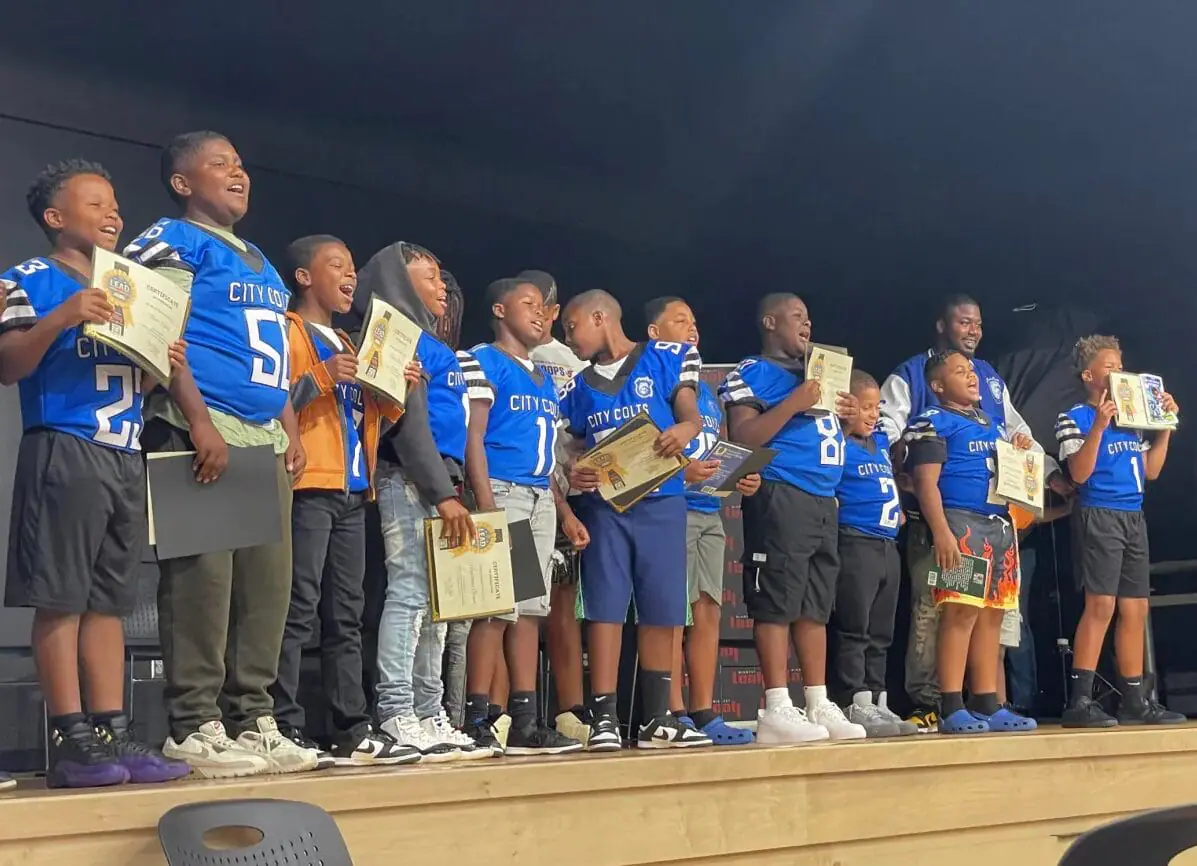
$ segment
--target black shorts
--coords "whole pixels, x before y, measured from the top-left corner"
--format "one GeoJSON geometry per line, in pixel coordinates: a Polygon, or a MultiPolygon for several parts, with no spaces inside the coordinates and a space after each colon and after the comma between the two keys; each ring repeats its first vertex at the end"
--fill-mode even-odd
{"type": "Polygon", "coordinates": [[[749,616],[763,623],[788,624],[801,619],[827,624],[834,605],[839,564],[838,549],[838,507],[834,497],[817,497],[786,483],[765,481],[756,495],[744,498],[742,505],[744,540],[744,594],[749,616]]]}
{"type": "Polygon", "coordinates": [[[1126,511],[1093,507],[1079,507],[1072,516],[1072,555],[1078,588],[1090,594],[1134,598],[1148,598],[1150,581],[1148,535],[1143,511],[1126,511]]]}
{"type": "Polygon", "coordinates": [[[90,612],[121,616],[133,612],[137,598],[137,580],[147,536],[145,465],[142,454],[119,451],[64,433],[44,429],[27,432],[20,442],[15,472],[4,604],[9,607],[30,607],[71,614],[90,612]]]}

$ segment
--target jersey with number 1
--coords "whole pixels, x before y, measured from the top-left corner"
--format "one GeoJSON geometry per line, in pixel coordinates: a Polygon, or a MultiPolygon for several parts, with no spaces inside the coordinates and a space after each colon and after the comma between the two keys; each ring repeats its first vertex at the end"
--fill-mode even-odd
{"type": "Polygon", "coordinates": [[[884,431],[876,429],[867,440],[860,440],[852,436],[845,437],[845,462],[843,476],[837,490],[839,525],[869,535],[892,539],[897,537],[901,510],[898,488],[895,481],[889,454],[890,442],[884,431]]]}
{"type": "MultiPolygon", "coordinates": [[[[140,451],[139,435],[143,424],[141,370],[114,350],[83,335],[82,325],[63,330],[48,348],[38,366],[18,383],[23,430],[51,429],[122,451],[140,451]]],[[[0,334],[31,327],[87,285],[52,261],[41,257],[30,259],[0,275],[0,291],[7,291],[7,305],[0,319],[0,334]]]]}
{"type": "MultiPolygon", "coordinates": [[[[582,370],[561,392],[561,413],[571,434],[582,439],[589,449],[640,413],[646,412],[661,430],[676,424],[672,402],[681,388],[698,388],[702,360],[695,347],[673,342],[656,341],[637,345],[622,362],[614,378],[608,378],[592,366],[582,370]]],[[[680,471],[649,495],[655,497],[681,495],[685,490],[680,471]]]]}
{"type": "MultiPolygon", "coordinates": [[[[1081,506],[1127,511],[1142,510],[1145,473],[1144,452],[1150,447],[1138,430],[1120,428],[1112,420],[1101,435],[1100,447],[1092,473],[1086,481],[1078,486],[1078,495],[1081,506]]],[[[1096,408],[1088,404],[1079,404],[1059,415],[1056,426],[1056,434],[1061,462],[1078,452],[1089,434],[1096,416],[1096,408]]]]}
{"type": "Polygon", "coordinates": [[[1005,437],[1004,426],[979,409],[967,412],[946,408],[932,408],[924,411],[910,423],[903,437],[907,445],[907,463],[912,466],[934,463],[941,464],[938,486],[944,508],[969,511],[985,515],[1006,515],[1010,512],[1007,504],[993,499],[996,442],[1005,437]]]}
{"type": "MultiPolygon", "coordinates": [[[[720,438],[721,424],[721,410],[719,401],[705,382],[700,382],[698,390],[698,406],[702,421],[702,432],[689,444],[684,453],[690,459],[700,459],[709,452],[720,438]]],[[[686,489],[687,510],[702,513],[714,513],[719,511],[722,505],[722,498],[686,489]]]]}
{"type": "Polygon", "coordinates": [[[480,367],[481,378],[466,374],[470,398],[490,403],[484,442],[489,477],[514,484],[547,489],[553,468],[559,409],[554,380],[542,367],[527,360],[515,358],[490,343],[473,347],[469,353],[458,353],[466,369],[466,357],[472,357],[480,367]]]}
{"type": "MultiPolygon", "coordinates": [[[[765,480],[789,484],[816,496],[833,497],[844,471],[844,439],[838,418],[833,415],[797,413],[793,415],[766,446],[779,452],[761,474],[765,480]]],[[[720,386],[720,397],[727,408],[743,405],[752,406],[762,414],[780,403],[803,381],[797,373],[767,358],[754,356],[741,361],[720,386]]]]}
{"type": "Polygon", "coordinates": [[[125,255],[150,267],[168,267],[192,272],[191,308],[184,336],[188,344],[187,357],[195,382],[206,403],[216,410],[260,426],[280,417],[288,401],[289,383],[288,325],[285,315],[291,295],[282,278],[258,248],[246,242],[246,251],[239,250],[217,235],[191,222],[167,218],[158,221],[127,246],[125,255]]]}

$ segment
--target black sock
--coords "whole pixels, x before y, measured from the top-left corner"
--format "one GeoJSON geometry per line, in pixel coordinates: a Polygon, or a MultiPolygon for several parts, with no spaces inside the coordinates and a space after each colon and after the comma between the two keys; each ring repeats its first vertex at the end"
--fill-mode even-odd
{"type": "Polygon", "coordinates": [[[504,713],[504,708],[499,705],[491,703],[488,703],[487,714],[488,719],[493,722],[499,719],[504,713]]]}
{"type": "Polygon", "coordinates": [[[1122,698],[1124,702],[1135,704],[1143,703],[1145,700],[1144,685],[1142,675],[1123,678],[1123,684],[1124,688],[1122,698]]]}
{"type": "Polygon", "coordinates": [[[590,714],[583,704],[577,704],[567,710],[575,715],[580,722],[588,723],[590,714]]]}
{"type": "Polygon", "coordinates": [[[1070,675],[1069,688],[1069,706],[1078,706],[1082,699],[1091,698],[1093,686],[1095,671],[1076,668],[1074,667],[1070,675]]]}
{"type": "Polygon", "coordinates": [[[944,692],[941,696],[941,714],[945,719],[958,710],[964,709],[963,694],[959,692],[944,692]]]}
{"type": "Polygon", "coordinates": [[[86,724],[88,721],[86,714],[80,712],[49,717],[49,723],[51,728],[60,732],[66,734],[69,729],[82,723],[86,724]]]}
{"type": "Polygon", "coordinates": [[[652,670],[640,669],[641,693],[643,704],[643,715],[646,720],[661,718],[668,714],[669,696],[671,685],[671,675],[669,671],[650,671],[652,670]]]}
{"type": "Polygon", "coordinates": [[[609,693],[607,694],[593,694],[590,699],[590,709],[595,719],[602,717],[617,718],[617,702],[615,693],[609,693]]]}
{"type": "Polygon", "coordinates": [[[511,726],[513,729],[524,730],[529,727],[534,727],[537,719],[536,694],[533,690],[525,692],[512,692],[508,699],[508,709],[512,722],[511,726]]]}
{"type": "Polygon", "coordinates": [[[487,694],[467,694],[466,699],[464,715],[466,724],[471,724],[476,722],[483,721],[489,718],[489,703],[487,694]]]}
{"type": "Polygon", "coordinates": [[[967,705],[969,710],[983,715],[990,716],[998,711],[999,705],[996,693],[983,693],[970,695],[967,705]]]}
{"type": "Polygon", "coordinates": [[[689,714],[696,727],[701,730],[718,716],[712,709],[708,708],[709,709],[692,710],[689,714]]]}

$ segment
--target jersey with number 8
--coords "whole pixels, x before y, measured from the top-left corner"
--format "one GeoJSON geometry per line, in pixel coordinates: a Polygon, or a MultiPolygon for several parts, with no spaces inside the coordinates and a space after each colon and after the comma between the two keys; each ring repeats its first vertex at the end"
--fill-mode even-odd
{"type": "Polygon", "coordinates": [[[285,317],[290,295],[282,278],[258,248],[246,242],[246,251],[238,250],[221,237],[185,220],[161,219],[128,245],[124,254],[150,267],[170,267],[192,273],[191,308],[185,334],[188,362],[201,395],[211,408],[254,424],[265,424],[281,416],[289,396],[288,326],[285,317]]]}
{"type": "Polygon", "coordinates": [[[843,477],[837,489],[839,524],[865,534],[887,538],[895,538],[898,532],[901,509],[898,488],[895,481],[889,455],[890,444],[887,435],[878,428],[864,443],[853,437],[845,437],[845,463],[843,477]]]}
{"type": "MultiPolygon", "coordinates": [[[[32,373],[19,382],[23,428],[27,431],[40,428],[55,430],[123,451],[140,451],[139,435],[143,424],[141,370],[118,352],[83,336],[81,325],[60,332],[32,373]]],[[[11,283],[7,306],[0,320],[0,333],[29,327],[86,286],[47,258],[33,258],[4,273],[0,279],[11,283]]]]}

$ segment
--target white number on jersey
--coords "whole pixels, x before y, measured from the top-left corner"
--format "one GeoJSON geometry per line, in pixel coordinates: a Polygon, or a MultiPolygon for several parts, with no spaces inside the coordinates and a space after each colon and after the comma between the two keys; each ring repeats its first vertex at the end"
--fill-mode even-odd
{"type": "Polygon", "coordinates": [[[686,455],[693,459],[703,459],[713,448],[718,441],[717,435],[704,430],[700,432],[691,444],[697,447],[687,450],[690,452],[686,455]]]}
{"type": "Polygon", "coordinates": [[[844,462],[843,444],[839,437],[839,426],[837,421],[832,415],[821,415],[816,422],[816,428],[820,436],[820,461],[821,465],[843,466],[844,462]]]}
{"type": "Polygon", "coordinates": [[[554,464],[554,458],[558,433],[556,424],[552,422],[547,416],[541,415],[536,418],[538,435],[537,450],[537,462],[533,475],[538,477],[551,475],[554,464]]]}
{"type": "Polygon", "coordinates": [[[259,308],[245,309],[249,347],[256,354],[252,359],[251,381],[255,384],[289,391],[289,353],[287,349],[288,326],[285,314],[259,308]],[[281,332],[283,349],[281,353],[263,338],[262,329],[267,322],[278,326],[281,332]]]}
{"type": "Polygon", "coordinates": [[[138,368],[124,365],[103,364],[95,366],[95,385],[98,393],[108,393],[116,385],[117,397],[114,401],[97,409],[95,415],[97,430],[92,438],[96,441],[110,446],[140,450],[139,436],[142,425],[131,421],[121,421],[119,429],[113,429],[113,418],[133,408],[135,396],[141,393],[142,371],[138,368]]]}
{"type": "Polygon", "coordinates": [[[1142,451],[1132,456],[1131,464],[1132,472],[1138,493],[1142,494],[1144,491],[1143,474],[1140,469],[1140,462],[1142,459],[1142,451]]]}
{"type": "Polygon", "coordinates": [[[41,270],[48,270],[49,266],[43,261],[34,259],[16,266],[15,270],[19,273],[25,276],[29,276],[41,270]]]}
{"type": "Polygon", "coordinates": [[[883,506],[880,521],[882,527],[893,529],[899,527],[900,513],[900,497],[898,487],[894,479],[880,476],[879,481],[882,493],[891,495],[889,501],[883,506]]]}
{"type": "Polygon", "coordinates": [[[998,496],[996,490],[997,481],[996,472],[996,457],[992,455],[986,459],[986,466],[989,473],[989,479],[987,497],[987,503],[993,505],[1003,505],[1007,504],[1005,499],[998,496]]]}
{"type": "Polygon", "coordinates": [[[682,343],[666,341],[658,341],[653,344],[653,348],[664,351],[672,352],[674,354],[681,355],[685,349],[690,348],[682,343]]]}

